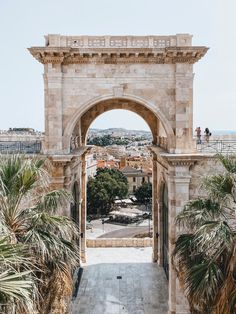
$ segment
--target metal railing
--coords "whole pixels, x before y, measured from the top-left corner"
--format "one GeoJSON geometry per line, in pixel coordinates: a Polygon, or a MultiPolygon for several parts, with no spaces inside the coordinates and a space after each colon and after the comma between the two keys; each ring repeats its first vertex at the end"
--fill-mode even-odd
{"type": "Polygon", "coordinates": [[[40,153],[42,148],[42,144],[41,141],[0,141],[0,153],[3,154],[38,154],[40,153]]]}
{"type": "Polygon", "coordinates": [[[214,153],[221,153],[232,154],[236,154],[236,140],[209,140],[208,142],[206,141],[197,142],[196,145],[197,150],[201,152],[214,153]]]}

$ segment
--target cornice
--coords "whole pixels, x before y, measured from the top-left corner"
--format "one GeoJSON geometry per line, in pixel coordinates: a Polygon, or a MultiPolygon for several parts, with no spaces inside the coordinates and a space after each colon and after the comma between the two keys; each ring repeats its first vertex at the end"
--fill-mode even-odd
{"type": "Polygon", "coordinates": [[[197,46],[185,46],[181,47],[150,48],[82,48],[60,47],[32,47],[28,49],[36,60],[43,64],[51,63],[56,64],[56,63],[65,65],[70,64],[81,64],[85,63],[104,64],[128,64],[137,63],[165,64],[186,63],[193,64],[202,58],[206,53],[208,49],[207,47],[197,46]]]}
{"type": "Polygon", "coordinates": [[[176,159],[178,160],[168,160],[170,166],[185,166],[189,167],[193,165],[194,165],[195,161],[191,160],[184,160],[178,159],[180,160],[176,159]]]}

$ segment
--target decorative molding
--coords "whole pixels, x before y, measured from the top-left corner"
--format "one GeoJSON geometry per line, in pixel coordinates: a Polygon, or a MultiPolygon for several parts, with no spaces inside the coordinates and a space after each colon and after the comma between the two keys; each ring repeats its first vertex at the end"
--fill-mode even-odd
{"type": "Polygon", "coordinates": [[[79,48],[57,47],[33,47],[29,48],[30,53],[35,57],[35,59],[44,64],[53,63],[59,63],[64,65],[73,64],[85,64],[89,63],[102,64],[132,64],[132,63],[164,64],[187,63],[192,64],[196,62],[205,55],[208,49],[207,47],[200,47],[184,46],[182,47],[150,48],[143,47],[141,48],[111,48],[109,49],[104,47],[96,48],[79,48]]]}
{"type": "Polygon", "coordinates": [[[169,165],[174,166],[186,166],[190,167],[190,166],[194,165],[195,161],[185,160],[168,160],[169,164],[169,165]]]}
{"type": "Polygon", "coordinates": [[[64,167],[67,163],[68,162],[62,161],[52,161],[53,166],[56,167],[64,167]]]}

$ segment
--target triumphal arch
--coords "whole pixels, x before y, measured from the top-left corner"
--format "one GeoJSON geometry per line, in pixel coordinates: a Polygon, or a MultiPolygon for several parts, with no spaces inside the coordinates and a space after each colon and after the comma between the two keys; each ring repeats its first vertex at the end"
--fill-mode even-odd
{"type": "Polygon", "coordinates": [[[171,264],[171,256],[176,236],[176,230],[174,222],[176,215],[186,202],[194,196],[196,183],[198,178],[202,156],[196,153],[193,138],[192,120],[193,112],[193,64],[203,57],[207,51],[206,47],[192,46],[192,36],[188,34],[179,34],[171,36],[72,36],[50,35],[45,36],[45,47],[33,47],[28,50],[40,62],[44,65],[45,118],[45,137],[43,145],[43,153],[48,155],[53,161],[52,186],[69,188],[75,196],[75,204],[72,208],[72,215],[80,225],[81,231],[81,256],[85,260],[86,255],[86,153],[90,148],[86,146],[86,137],[89,126],[100,114],[113,109],[127,109],[140,115],[148,124],[153,136],[153,144],[150,148],[153,155],[153,220],[154,224],[153,243],[153,260],[163,266],[167,274],[169,285],[169,313],[188,313],[176,274],[171,264]]]}

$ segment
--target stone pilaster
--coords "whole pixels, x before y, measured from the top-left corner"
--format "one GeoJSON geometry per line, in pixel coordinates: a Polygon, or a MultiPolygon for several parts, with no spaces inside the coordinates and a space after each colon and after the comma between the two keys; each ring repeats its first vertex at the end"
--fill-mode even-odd
{"type": "Polygon", "coordinates": [[[87,202],[86,187],[87,189],[86,180],[86,154],[83,154],[81,160],[82,158],[82,165],[81,184],[81,226],[80,224],[81,230],[81,258],[82,262],[86,263],[86,230],[87,212],[87,208],[86,204],[87,202]]]}
{"type": "Polygon", "coordinates": [[[64,183],[65,189],[69,190],[70,192],[71,190],[71,185],[72,177],[71,164],[69,163],[67,163],[65,167],[65,171],[64,172],[65,176],[64,183]]]}
{"type": "Polygon", "coordinates": [[[62,149],[62,136],[63,132],[62,125],[62,112],[63,108],[62,101],[62,80],[61,63],[46,63],[45,66],[44,82],[45,90],[45,138],[44,153],[61,153],[62,149]]]}
{"type": "Polygon", "coordinates": [[[189,313],[188,308],[187,302],[186,298],[181,290],[179,285],[179,281],[176,275],[176,272],[171,262],[172,254],[175,246],[176,236],[176,231],[175,220],[176,216],[183,208],[189,199],[189,186],[191,177],[189,173],[189,167],[194,163],[190,161],[173,161],[174,157],[170,163],[168,181],[169,205],[169,262],[170,260],[169,269],[169,314],[180,314],[189,313]]]}
{"type": "Polygon", "coordinates": [[[65,177],[64,174],[64,170],[65,162],[59,161],[53,161],[52,164],[52,171],[51,178],[50,187],[52,190],[56,189],[60,189],[64,188],[64,181],[65,177]]]}
{"type": "Polygon", "coordinates": [[[193,133],[193,117],[192,119],[193,113],[193,68],[192,64],[176,63],[175,82],[176,87],[175,92],[175,98],[176,112],[175,116],[176,140],[176,144],[175,153],[182,153],[191,152],[194,150],[193,133]]]}
{"type": "Polygon", "coordinates": [[[157,154],[153,153],[153,168],[152,175],[153,179],[152,188],[152,210],[153,230],[153,257],[152,255],[153,262],[157,262],[159,257],[158,256],[158,238],[159,234],[158,227],[158,219],[159,221],[158,208],[157,189],[158,189],[157,182],[157,164],[156,155],[157,154]]]}

